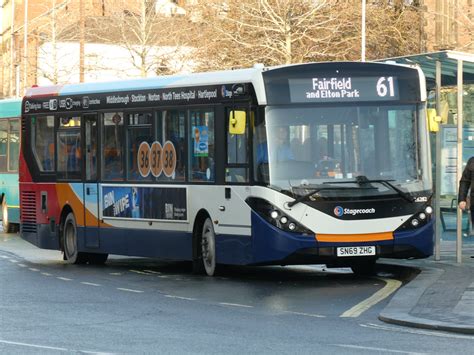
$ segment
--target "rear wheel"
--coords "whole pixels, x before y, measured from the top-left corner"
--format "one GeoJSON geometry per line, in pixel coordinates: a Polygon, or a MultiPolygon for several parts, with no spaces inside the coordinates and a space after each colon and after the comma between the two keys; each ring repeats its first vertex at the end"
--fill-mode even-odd
{"type": "Polygon", "coordinates": [[[375,274],[376,272],[376,260],[374,259],[371,259],[367,260],[363,260],[355,262],[351,264],[351,268],[354,274],[364,276],[370,276],[375,274]]]}
{"type": "Polygon", "coordinates": [[[64,259],[70,264],[84,264],[87,260],[87,254],[78,251],[77,230],[75,218],[73,213],[69,213],[66,218],[64,222],[63,229],[63,239],[64,259]]]}

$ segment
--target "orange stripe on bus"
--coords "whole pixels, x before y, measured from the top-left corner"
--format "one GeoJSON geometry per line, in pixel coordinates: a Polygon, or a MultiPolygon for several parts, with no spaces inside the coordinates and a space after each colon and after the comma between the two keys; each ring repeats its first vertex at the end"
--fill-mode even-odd
{"type": "Polygon", "coordinates": [[[356,234],[316,234],[315,237],[317,241],[322,242],[367,242],[389,240],[393,240],[393,232],[384,232],[382,233],[378,233],[356,234]]]}

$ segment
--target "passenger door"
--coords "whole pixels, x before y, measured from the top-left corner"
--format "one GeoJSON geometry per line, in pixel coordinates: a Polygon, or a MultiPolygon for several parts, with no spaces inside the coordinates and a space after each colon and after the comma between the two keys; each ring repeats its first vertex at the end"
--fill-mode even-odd
{"type": "Polygon", "coordinates": [[[250,146],[249,135],[250,117],[249,110],[244,107],[239,107],[235,109],[246,111],[246,119],[245,132],[242,134],[231,134],[229,131],[229,118],[232,108],[227,108],[225,112],[226,116],[226,141],[225,174],[225,185],[222,192],[218,194],[219,212],[218,218],[220,226],[225,228],[230,234],[235,233],[250,234],[250,230],[247,230],[250,225],[250,218],[248,212],[248,205],[244,202],[249,189],[250,169],[250,146]]]}
{"type": "Polygon", "coordinates": [[[100,235],[99,222],[99,196],[98,177],[99,141],[98,143],[99,130],[97,114],[88,114],[83,116],[84,134],[84,153],[85,171],[84,200],[85,242],[86,248],[99,248],[100,245],[99,240],[100,235]]]}

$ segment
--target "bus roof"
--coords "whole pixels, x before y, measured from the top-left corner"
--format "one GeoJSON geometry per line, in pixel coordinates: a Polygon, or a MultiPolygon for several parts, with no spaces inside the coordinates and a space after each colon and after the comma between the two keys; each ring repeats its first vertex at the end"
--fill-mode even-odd
{"type": "Polygon", "coordinates": [[[209,85],[218,85],[242,83],[252,83],[257,99],[260,104],[266,104],[267,98],[262,73],[267,72],[291,70],[298,68],[308,68],[311,66],[317,66],[321,68],[334,68],[339,66],[349,68],[352,66],[372,68],[379,66],[388,66],[409,67],[407,66],[394,63],[356,62],[320,62],[316,63],[304,63],[266,67],[262,64],[257,64],[251,68],[197,73],[133,79],[102,82],[93,82],[37,87],[33,87],[27,90],[25,98],[32,98],[94,94],[128,92],[144,90],[161,89],[167,89],[204,86],[209,85]]]}
{"type": "Polygon", "coordinates": [[[21,113],[21,99],[7,99],[3,100],[0,100],[0,118],[20,117],[21,113]]]}
{"type": "Polygon", "coordinates": [[[143,78],[102,82],[94,82],[59,85],[43,87],[33,87],[27,90],[25,97],[50,96],[77,95],[95,93],[118,92],[153,89],[213,85],[254,82],[254,85],[263,68],[257,66],[253,68],[188,74],[186,75],[174,75],[149,78],[143,78]]]}

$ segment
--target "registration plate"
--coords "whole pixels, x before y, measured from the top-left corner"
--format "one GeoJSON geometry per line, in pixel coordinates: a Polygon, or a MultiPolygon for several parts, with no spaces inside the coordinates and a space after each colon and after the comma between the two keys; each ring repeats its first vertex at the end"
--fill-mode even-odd
{"type": "Polygon", "coordinates": [[[376,250],[375,246],[356,246],[352,247],[338,247],[337,250],[337,256],[340,257],[363,256],[367,256],[376,255],[376,250]]]}

